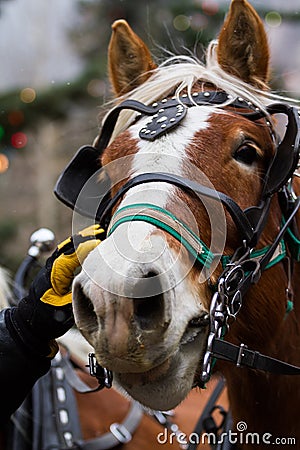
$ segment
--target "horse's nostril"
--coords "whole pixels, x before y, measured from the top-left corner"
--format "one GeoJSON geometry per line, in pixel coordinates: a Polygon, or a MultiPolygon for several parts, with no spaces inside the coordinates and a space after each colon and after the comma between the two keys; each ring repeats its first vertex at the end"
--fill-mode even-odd
{"type": "Polygon", "coordinates": [[[81,285],[77,283],[74,293],[74,298],[76,298],[76,301],[74,301],[74,312],[77,325],[80,329],[85,329],[85,328],[97,330],[98,326],[97,316],[94,310],[94,307],[91,301],[85,294],[81,285]]]}
{"type": "Polygon", "coordinates": [[[159,276],[154,272],[150,272],[134,286],[132,297],[134,301],[134,317],[140,328],[146,330],[154,329],[160,327],[165,326],[165,309],[163,291],[159,276]]]}

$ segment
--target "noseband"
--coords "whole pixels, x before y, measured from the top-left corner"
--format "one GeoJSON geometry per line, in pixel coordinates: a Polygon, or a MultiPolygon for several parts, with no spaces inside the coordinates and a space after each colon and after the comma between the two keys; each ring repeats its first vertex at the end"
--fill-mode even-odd
{"type": "Polygon", "coordinates": [[[267,107],[265,112],[241,98],[232,100],[226,92],[208,91],[165,100],[148,106],[134,100],[126,100],[111,111],[105,121],[99,138],[95,147],[87,146],[80,149],[60,177],[55,188],[55,194],[64,203],[84,215],[96,219],[106,228],[111,221],[108,232],[109,235],[122,223],[134,220],[146,221],[166,231],[181,242],[203,267],[209,267],[216,255],[212,254],[203,241],[197,236],[182,222],[169,212],[154,205],[132,205],[118,210],[111,220],[112,209],[125,193],[135,186],[146,183],[165,182],[174,185],[190,195],[209,198],[222,203],[232,218],[239,234],[240,246],[232,256],[222,256],[223,271],[216,284],[210,307],[210,328],[207,347],[204,357],[201,381],[205,384],[209,379],[214,358],[218,358],[235,362],[237,366],[244,366],[278,373],[293,374],[300,374],[299,368],[249,350],[244,344],[239,347],[225,341],[224,338],[229,326],[230,319],[236,317],[242,305],[243,298],[248,289],[259,281],[262,271],[286,257],[285,244],[285,234],[289,235],[290,251],[298,254],[297,260],[300,260],[300,242],[292,231],[291,225],[300,206],[300,197],[296,198],[292,190],[290,182],[299,162],[300,123],[298,110],[282,103],[273,104],[267,107]],[[231,111],[253,121],[265,119],[275,140],[275,135],[267,116],[279,113],[286,114],[288,122],[285,138],[277,145],[275,154],[266,172],[259,204],[243,210],[231,197],[183,177],[166,173],[145,173],[130,179],[112,198],[109,178],[102,182],[103,194],[99,196],[100,185],[95,183],[89,191],[89,197],[78,204],[77,199],[86,182],[100,169],[100,157],[108,144],[121,111],[127,109],[137,112],[139,116],[151,116],[149,120],[139,133],[141,139],[154,140],[178,126],[186,115],[188,108],[207,105],[225,105],[231,111]],[[272,197],[277,192],[283,214],[283,224],[272,244],[264,249],[254,250],[267,221],[272,197]],[[89,208],[92,196],[98,200],[98,208],[89,208]]]}

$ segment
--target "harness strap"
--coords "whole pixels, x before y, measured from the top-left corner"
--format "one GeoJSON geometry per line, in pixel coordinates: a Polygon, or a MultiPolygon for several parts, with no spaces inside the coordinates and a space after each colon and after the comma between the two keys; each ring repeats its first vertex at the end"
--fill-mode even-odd
{"type": "Polygon", "coordinates": [[[260,260],[258,266],[253,270],[252,270],[247,274],[240,287],[240,291],[242,296],[243,297],[248,290],[252,284],[257,283],[260,278],[261,274],[268,266],[273,257],[273,256],[281,241],[287,232],[289,227],[297,213],[300,207],[300,198],[299,196],[295,202],[294,209],[279,232],[274,241],[270,246],[267,252],[263,256],[260,260]]]}
{"type": "Polygon", "coordinates": [[[300,375],[300,367],[292,365],[274,358],[264,355],[259,352],[248,349],[246,345],[242,344],[238,346],[218,338],[215,338],[213,345],[213,357],[227,361],[234,362],[239,367],[245,367],[257,370],[268,372],[275,374],[288,375],[300,375]]]}
{"type": "MultiPolygon", "coordinates": [[[[96,142],[95,146],[100,155],[107,146],[111,137],[119,116],[122,110],[132,110],[140,114],[148,116],[152,116],[166,109],[175,108],[179,106],[191,107],[203,105],[226,105],[234,108],[240,110],[245,109],[252,110],[252,113],[240,113],[251,120],[258,120],[266,115],[261,111],[257,111],[254,104],[249,105],[249,102],[240,98],[234,101],[225,91],[208,91],[204,92],[196,92],[192,94],[192,98],[186,94],[179,97],[174,97],[170,99],[164,99],[160,102],[156,102],[148,106],[136,100],[128,99],[124,101],[111,110],[105,119],[100,136],[96,142]]],[[[180,114],[176,110],[179,118],[174,121],[173,125],[165,128],[164,131],[160,131],[159,135],[168,131],[175,126],[185,116],[186,110],[180,108],[180,114]]],[[[151,137],[151,131],[148,135],[142,131],[140,137],[151,140],[157,137],[158,133],[155,133],[155,137],[151,137]]]]}
{"type": "Polygon", "coordinates": [[[68,383],[60,364],[61,360],[59,352],[52,362],[51,369],[46,375],[37,381],[32,391],[32,411],[33,417],[32,424],[33,428],[32,437],[32,450],[59,449],[70,448],[75,440],[81,440],[82,436],[76,401],[72,388],[68,383]]]}
{"type": "Polygon", "coordinates": [[[189,227],[170,212],[155,205],[149,204],[134,204],[118,209],[113,217],[108,230],[107,235],[108,236],[113,233],[116,228],[123,223],[134,221],[142,221],[150,223],[166,231],[174,237],[185,246],[190,253],[205,267],[209,268],[211,264],[216,256],[208,248],[205,244],[189,227]]]}
{"type": "Polygon", "coordinates": [[[240,234],[242,239],[245,239],[248,245],[252,247],[257,243],[252,241],[257,238],[253,229],[246,215],[236,202],[226,195],[213,189],[209,188],[198,183],[179,176],[161,172],[156,173],[147,173],[138,175],[127,182],[123,186],[109,202],[104,209],[100,219],[100,223],[105,223],[107,217],[109,217],[112,209],[120,198],[130,189],[135,186],[145,183],[154,182],[167,182],[199,196],[207,197],[217,201],[221,201],[231,216],[240,234]]]}
{"type": "Polygon", "coordinates": [[[125,419],[121,424],[117,423],[113,423],[110,427],[110,432],[108,432],[98,438],[93,439],[84,441],[82,440],[77,441],[75,447],[72,447],[72,449],[85,450],[105,450],[113,448],[126,443],[130,442],[133,434],[139,425],[143,415],[143,412],[141,407],[138,403],[133,401],[131,404],[129,411],[125,419]]]}
{"type": "MultiPolygon", "coordinates": [[[[111,235],[117,227],[126,222],[139,221],[150,223],[159,228],[167,232],[180,242],[197,260],[203,267],[210,268],[213,261],[219,258],[224,269],[230,262],[233,256],[222,256],[212,253],[206,245],[189,227],[170,212],[156,205],[145,203],[139,203],[126,206],[118,209],[112,218],[107,232],[107,236],[111,235]]],[[[285,243],[282,239],[275,249],[273,254],[265,268],[269,268],[286,257],[285,243]]],[[[260,262],[264,255],[270,251],[271,245],[255,251],[250,254],[251,261],[255,261],[260,262]]]]}
{"type": "Polygon", "coordinates": [[[62,355],[61,364],[65,374],[67,380],[69,384],[73,389],[79,393],[85,394],[88,393],[96,392],[104,388],[106,386],[98,380],[99,385],[95,388],[91,388],[84,382],[83,382],[74,370],[73,366],[68,356],[66,355],[62,355]]]}
{"type": "MultiPolygon", "coordinates": [[[[204,430],[204,422],[207,417],[211,414],[211,411],[214,407],[219,397],[225,388],[225,380],[224,378],[220,378],[211,395],[208,401],[205,406],[205,407],[200,416],[193,431],[193,434],[195,434],[200,437],[204,430]]],[[[187,450],[197,450],[198,444],[199,443],[192,443],[190,442],[187,447],[187,450]]]]}

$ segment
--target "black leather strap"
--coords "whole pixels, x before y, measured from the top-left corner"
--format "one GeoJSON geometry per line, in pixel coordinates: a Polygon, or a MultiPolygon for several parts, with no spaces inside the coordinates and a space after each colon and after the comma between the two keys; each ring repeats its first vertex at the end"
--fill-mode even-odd
{"type": "MultiPolygon", "coordinates": [[[[225,388],[225,380],[224,378],[220,378],[213,391],[200,416],[193,430],[193,435],[201,436],[204,430],[203,424],[205,419],[211,414],[211,411],[215,405],[219,397],[225,388]]],[[[187,450],[197,450],[198,446],[197,442],[192,443],[190,441],[187,447],[187,450]]]]}
{"type": "Polygon", "coordinates": [[[227,361],[234,362],[239,367],[245,367],[257,370],[268,372],[275,374],[288,375],[300,375],[300,367],[292,365],[249,349],[244,345],[238,346],[223,340],[216,338],[213,344],[213,357],[227,361]]]}
{"type": "Polygon", "coordinates": [[[49,448],[63,449],[71,447],[74,442],[82,439],[81,429],[76,400],[73,391],[66,378],[61,365],[61,358],[59,352],[56,357],[52,362],[51,369],[45,376],[38,380],[32,391],[32,413],[33,417],[32,450],[41,450],[49,448]]]}
{"type": "Polygon", "coordinates": [[[179,176],[166,173],[159,172],[157,173],[146,173],[137,176],[128,181],[106,205],[101,205],[97,215],[101,214],[100,221],[102,225],[110,214],[112,209],[120,198],[131,188],[140,184],[151,182],[166,182],[174,185],[195,194],[204,196],[222,202],[232,217],[243,240],[245,239],[250,246],[254,245],[252,241],[254,235],[254,231],[246,215],[236,202],[226,195],[222,193],[185,178],[179,176]]]}
{"type": "MultiPolygon", "coordinates": [[[[123,109],[132,110],[143,115],[152,116],[156,114],[161,110],[164,109],[164,110],[182,105],[189,107],[204,105],[219,105],[227,103],[230,106],[236,109],[241,109],[254,110],[256,105],[251,105],[245,100],[240,98],[230,102],[230,97],[225,91],[206,91],[204,92],[193,93],[191,97],[187,95],[183,95],[178,98],[164,99],[162,101],[153,103],[153,105],[148,106],[138,101],[129,99],[124,101],[113,109],[110,112],[106,117],[99,137],[95,145],[99,152],[100,155],[108,144],[117,121],[120,113],[123,109]]],[[[257,120],[265,115],[260,111],[255,111],[244,115],[251,120],[257,120]]],[[[142,133],[141,137],[145,138],[142,133]]]]}

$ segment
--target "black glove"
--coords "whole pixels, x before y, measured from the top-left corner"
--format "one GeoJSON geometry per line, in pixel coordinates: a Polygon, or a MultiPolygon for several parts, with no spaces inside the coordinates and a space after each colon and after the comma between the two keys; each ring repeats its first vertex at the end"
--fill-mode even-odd
{"type": "Polygon", "coordinates": [[[89,253],[101,242],[100,237],[105,236],[104,231],[98,224],[84,230],[61,243],[49,258],[32,283],[27,296],[15,307],[7,310],[5,319],[7,327],[14,340],[27,351],[42,356],[54,356],[57,350],[57,345],[54,339],[62,335],[71,328],[74,323],[72,308],[72,299],[71,286],[74,276],[74,271],[78,268],[89,253]]]}

